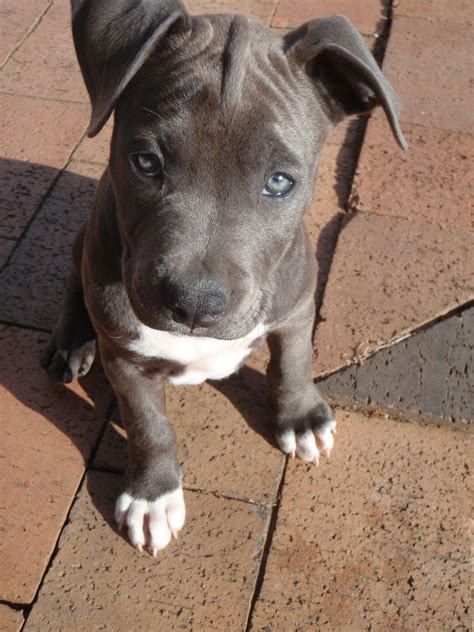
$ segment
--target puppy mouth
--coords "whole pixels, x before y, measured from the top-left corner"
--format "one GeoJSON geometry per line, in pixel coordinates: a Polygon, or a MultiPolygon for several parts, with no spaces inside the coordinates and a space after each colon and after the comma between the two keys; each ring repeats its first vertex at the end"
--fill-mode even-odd
{"type": "Polygon", "coordinates": [[[187,336],[204,337],[227,340],[231,340],[244,337],[258,326],[267,322],[271,309],[271,294],[263,290],[259,290],[254,298],[249,302],[251,306],[243,315],[236,312],[228,314],[205,326],[190,326],[178,322],[173,319],[168,309],[164,306],[150,305],[134,293],[129,293],[129,299],[134,313],[138,320],[149,327],[178,335],[187,336]]]}

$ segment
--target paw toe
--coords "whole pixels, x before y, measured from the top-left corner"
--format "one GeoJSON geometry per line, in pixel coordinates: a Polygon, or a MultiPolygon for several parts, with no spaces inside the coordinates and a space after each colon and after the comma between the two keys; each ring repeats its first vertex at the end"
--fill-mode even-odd
{"type": "Polygon", "coordinates": [[[182,489],[178,488],[172,492],[163,495],[152,501],[137,499],[127,493],[123,493],[117,500],[115,510],[115,518],[120,528],[127,526],[130,542],[140,550],[147,546],[154,557],[168,545],[172,536],[176,537],[185,524],[185,507],[182,489]]]}
{"type": "Polygon", "coordinates": [[[313,462],[317,464],[319,463],[319,453],[314,434],[311,430],[307,430],[304,432],[296,435],[296,455],[302,460],[306,462],[313,462]]]}
{"type": "Polygon", "coordinates": [[[334,434],[336,430],[336,424],[335,420],[332,420],[326,424],[326,425],[319,429],[315,432],[317,445],[321,454],[329,458],[332,449],[334,445],[334,434]]]}

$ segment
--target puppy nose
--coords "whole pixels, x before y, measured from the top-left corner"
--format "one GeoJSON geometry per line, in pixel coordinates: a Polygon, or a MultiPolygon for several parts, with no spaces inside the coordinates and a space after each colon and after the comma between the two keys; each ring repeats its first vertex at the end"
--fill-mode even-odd
{"type": "Polygon", "coordinates": [[[227,295],[220,284],[210,280],[189,282],[172,280],[166,280],[162,285],[162,294],[164,303],[171,313],[173,320],[191,328],[198,327],[207,327],[218,320],[223,314],[227,305],[227,295]]]}

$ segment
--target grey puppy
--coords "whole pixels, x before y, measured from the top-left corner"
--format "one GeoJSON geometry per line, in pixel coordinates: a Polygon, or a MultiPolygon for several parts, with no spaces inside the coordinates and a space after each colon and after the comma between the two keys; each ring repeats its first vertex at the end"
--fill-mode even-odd
{"type": "Polygon", "coordinates": [[[124,488],[116,503],[116,520],[127,527],[131,543],[156,555],[184,525],[185,511],[175,435],[165,413],[164,383],[198,383],[208,379],[220,379],[236,371],[259,339],[266,336],[271,354],[267,378],[274,408],[274,432],[282,451],[310,462],[330,453],[336,424],[332,410],[318,392],[312,378],[312,334],[317,263],[301,218],[312,199],[318,158],[328,132],[347,115],[370,110],[381,103],[399,145],[406,147],[398,122],[399,101],[360,36],[348,20],[340,16],[311,20],[283,37],[241,15],[190,16],[180,0],[72,0],[72,24],[76,50],[93,109],[88,135],[95,136],[115,111],[115,120],[109,165],[101,178],[91,216],[77,234],[73,248],[73,261],[60,318],[41,361],[54,378],[67,382],[86,374],[92,364],[97,339],[105,371],[116,394],[128,438],[129,456],[124,488]]]}

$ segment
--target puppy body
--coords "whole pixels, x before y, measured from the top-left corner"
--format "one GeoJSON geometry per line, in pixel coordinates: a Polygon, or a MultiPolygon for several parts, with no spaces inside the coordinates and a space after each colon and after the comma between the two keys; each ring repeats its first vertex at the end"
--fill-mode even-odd
{"type": "Polygon", "coordinates": [[[53,376],[66,382],[86,373],[92,362],[97,338],[104,368],[116,394],[127,435],[130,455],[123,493],[117,501],[117,521],[127,526],[132,543],[157,553],[184,524],[184,505],[174,432],[165,414],[164,383],[189,384],[225,377],[238,368],[260,338],[266,336],[272,357],[266,373],[273,404],[276,437],[283,451],[317,463],[320,453],[328,455],[333,445],[334,415],[312,381],[312,336],[317,265],[301,218],[311,201],[320,150],[330,129],[346,115],[382,104],[400,145],[405,146],[397,121],[398,101],[358,34],[344,17],[313,20],[283,38],[241,16],[190,16],[179,1],[72,0],[75,45],[92,104],[90,136],[98,132],[114,109],[115,121],[109,166],[101,179],[91,216],[76,237],[62,314],[45,353],[44,364],[53,376]]]}

